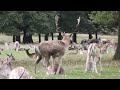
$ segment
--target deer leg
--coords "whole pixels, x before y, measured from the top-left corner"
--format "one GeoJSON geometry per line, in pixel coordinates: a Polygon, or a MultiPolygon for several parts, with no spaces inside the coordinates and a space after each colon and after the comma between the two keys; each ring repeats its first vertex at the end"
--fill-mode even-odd
{"type": "Polygon", "coordinates": [[[45,58],[46,66],[46,70],[47,68],[48,67],[50,63],[49,62],[50,56],[46,56],[45,58]]]}
{"type": "Polygon", "coordinates": [[[50,73],[55,75],[56,71],[54,70],[55,66],[54,68],[55,64],[54,61],[55,63],[55,57],[52,57],[52,73],[50,73]]]}
{"type": "Polygon", "coordinates": [[[86,73],[88,69],[88,65],[90,57],[89,54],[87,57],[85,69],[85,73],[86,73]]]}
{"type": "Polygon", "coordinates": [[[93,55],[91,58],[92,66],[91,68],[93,69],[91,69],[93,73],[94,71],[94,64],[93,55]]]}
{"type": "Polygon", "coordinates": [[[99,60],[100,70],[102,73],[102,66],[101,61],[101,57],[99,57],[99,60]]]}
{"type": "Polygon", "coordinates": [[[40,61],[42,58],[41,56],[37,56],[37,58],[35,62],[34,61],[35,66],[34,71],[35,69],[35,75],[36,73],[36,69],[37,65],[40,61]]]}
{"type": "Polygon", "coordinates": [[[94,67],[96,73],[98,73],[96,64],[97,62],[97,60],[95,60],[96,58],[94,56],[94,67]]]}
{"type": "Polygon", "coordinates": [[[62,66],[62,57],[60,55],[59,60],[60,61],[56,74],[59,74],[60,70],[60,69],[62,66]]]}

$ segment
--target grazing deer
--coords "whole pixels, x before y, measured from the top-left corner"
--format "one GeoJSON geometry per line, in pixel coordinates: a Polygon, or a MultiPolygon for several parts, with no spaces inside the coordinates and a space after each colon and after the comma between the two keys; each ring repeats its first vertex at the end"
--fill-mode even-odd
{"type": "Polygon", "coordinates": [[[9,49],[13,49],[14,47],[14,43],[12,42],[6,42],[4,43],[7,50],[9,49]]]}
{"type": "Polygon", "coordinates": [[[112,39],[110,42],[110,47],[115,51],[117,47],[118,42],[116,41],[118,40],[112,39]]]}
{"type": "Polygon", "coordinates": [[[92,64],[92,70],[94,73],[94,70],[97,74],[98,73],[96,65],[97,61],[99,62],[101,70],[102,72],[101,58],[101,50],[97,44],[95,43],[94,43],[90,44],[90,46],[88,47],[87,58],[86,63],[85,72],[89,71],[88,70],[89,64],[92,64]]]}
{"type": "Polygon", "coordinates": [[[80,49],[76,49],[76,52],[71,52],[66,55],[77,55],[79,50],[80,49]]]}
{"type": "MultiPolygon", "coordinates": [[[[47,72],[46,73],[48,75],[52,74],[53,73],[56,74],[57,71],[59,66],[58,64],[55,63],[55,65],[54,66],[50,65],[47,67],[47,72]],[[55,68],[52,70],[52,67],[55,68]],[[54,72],[55,72],[55,73],[54,72]]],[[[64,74],[64,69],[62,67],[60,67],[60,71],[59,71],[59,74],[64,74]]]]}
{"type": "Polygon", "coordinates": [[[34,53],[29,53],[29,50],[31,49],[23,49],[25,50],[27,55],[28,55],[28,57],[32,58],[36,58],[36,54],[34,53]]]}
{"type": "MultiPolygon", "coordinates": [[[[54,66],[54,62],[56,57],[58,57],[59,61],[60,61],[58,69],[56,73],[57,75],[59,72],[60,68],[62,65],[62,56],[64,56],[66,48],[67,50],[70,44],[71,39],[72,40],[71,38],[72,34],[69,35],[69,34],[62,33],[63,39],[62,40],[50,41],[46,41],[42,42],[37,46],[35,47],[35,51],[37,58],[35,62],[35,74],[36,72],[36,68],[37,64],[41,61],[42,58],[45,58],[46,63],[47,61],[46,68],[47,68],[49,64],[49,60],[52,55],[52,66],[54,66]]],[[[51,69],[54,70],[54,69],[55,68],[51,69]]]]}
{"type": "Polygon", "coordinates": [[[15,50],[18,51],[19,51],[20,47],[20,45],[18,41],[17,40],[14,44],[15,50]]]}
{"type": "Polygon", "coordinates": [[[12,54],[10,55],[7,54],[7,58],[5,59],[0,59],[0,75],[2,78],[9,79],[30,79],[33,77],[31,76],[30,76],[26,69],[22,67],[18,67],[14,69],[12,69],[11,61],[14,60],[15,60],[15,59],[12,54]]]}
{"type": "Polygon", "coordinates": [[[81,48],[77,50],[79,50],[79,54],[87,54],[87,49],[84,49],[84,47],[81,48]]]}

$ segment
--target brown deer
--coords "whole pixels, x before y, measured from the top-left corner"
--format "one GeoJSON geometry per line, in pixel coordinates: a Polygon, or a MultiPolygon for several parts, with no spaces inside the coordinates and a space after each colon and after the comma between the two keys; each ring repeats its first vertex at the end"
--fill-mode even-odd
{"type": "Polygon", "coordinates": [[[10,55],[7,54],[7,58],[5,59],[0,59],[0,77],[1,77],[5,79],[30,79],[34,77],[30,76],[30,75],[25,68],[21,67],[18,67],[14,69],[12,69],[11,61],[16,59],[14,57],[12,54],[10,55]]]}
{"type": "Polygon", "coordinates": [[[32,58],[36,58],[36,54],[34,53],[29,53],[29,50],[31,49],[23,49],[25,50],[27,55],[28,55],[28,57],[32,58]]]}
{"type": "MultiPolygon", "coordinates": [[[[58,69],[56,73],[57,75],[59,72],[60,68],[62,65],[62,56],[64,56],[66,48],[67,50],[70,44],[72,34],[68,34],[62,33],[63,39],[62,40],[46,41],[40,43],[39,45],[35,47],[35,51],[37,58],[35,62],[35,74],[36,72],[36,68],[37,64],[41,61],[42,58],[45,58],[46,63],[47,61],[46,68],[49,66],[49,60],[52,55],[52,66],[54,66],[55,57],[56,59],[58,56],[59,63],[60,61],[58,69]]],[[[55,68],[51,69],[54,70],[54,69],[55,68]]],[[[54,71],[53,75],[55,73],[54,71]]]]}
{"type": "MultiPolygon", "coordinates": [[[[59,66],[56,62],[54,66],[50,65],[48,66],[46,74],[49,75],[53,73],[54,71],[55,73],[53,74],[56,74],[57,70],[59,66]],[[52,66],[54,69],[55,70],[52,70],[52,66]]],[[[60,69],[59,74],[64,74],[64,70],[61,66],[60,69]]]]}

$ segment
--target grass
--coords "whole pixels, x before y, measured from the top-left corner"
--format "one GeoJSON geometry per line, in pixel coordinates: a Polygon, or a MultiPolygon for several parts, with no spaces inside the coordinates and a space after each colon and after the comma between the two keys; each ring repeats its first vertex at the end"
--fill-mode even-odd
{"type": "MultiPolygon", "coordinates": [[[[43,67],[40,63],[37,67],[37,74],[34,74],[34,63],[35,59],[32,59],[27,56],[25,52],[26,51],[17,51],[19,52],[12,50],[4,50],[0,56],[0,57],[5,58],[7,53],[9,54],[11,53],[15,56],[16,60],[12,62],[13,69],[14,68],[20,66],[24,67],[29,71],[31,75],[33,75],[34,78],[39,79],[119,79],[120,77],[120,61],[112,61],[112,58],[114,54],[113,52],[108,53],[110,54],[104,54],[102,57],[102,61],[103,71],[100,76],[94,73],[90,72],[89,72],[85,74],[84,72],[84,68],[86,57],[86,55],[66,55],[63,59],[63,67],[65,71],[65,74],[63,75],[46,75],[46,72],[45,67],[43,67]]],[[[0,41],[1,45],[0,46],[3,47],[5,46],[3,45],[1,44],[9,40],[10,41],[12,41],[12,36],[9,36],[3,35],[1,33],[0,37],[0,41]]],[[[88,36],[84,34],[79,34],[81,35],[77,35],[77,41],[80,42],[82,38],[83,39],[86,39],[88,36]]],[[[117,36],[102,36],[102,38],[115,39],[117,39],[117,36]]],[[[36,43],[37,41],[37,36],[33,36],[33,39],[36,43]]],[[[67,53],[74,52],[76,51],[67,51],[67,53]]],[[[22,47],[26,47],[29,45],[22,45],[22,47]]],[[[32,49],[30,52],[34,52],[32,49]]],[[[42,40],[44,39],[42,36],[42,40]]],[[[99,72],[99,69],[98,70],[99,72]]]]}

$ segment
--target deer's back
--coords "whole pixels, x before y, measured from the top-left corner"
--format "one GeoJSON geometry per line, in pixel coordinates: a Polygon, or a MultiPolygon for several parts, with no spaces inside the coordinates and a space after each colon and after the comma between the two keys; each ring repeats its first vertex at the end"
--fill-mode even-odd
{"type": "Polygon", "coordinates": [[[22,67],[18,67],[14,69],[13,69],[10,74],[9,77],[9,79],[31,79],[32,75],[31,77],[30,75],[26,69],[22,67]]]}
{"type": "Polygon", "coordinates": [[[42,54],[45,54],[42,56],[46,55],[50,54],[48,55],[54,55],[52,56],[56,55],[54,56],[60,55],[64,55],[65,50],[65,46],[64,41],[63,43],[60,39],[59,41],[49,41],[43,42],[39,44],[39,48],[42,54]]]}

